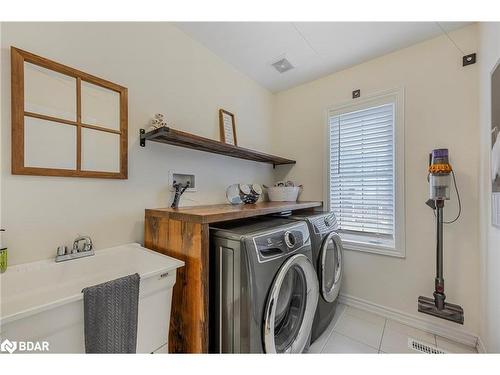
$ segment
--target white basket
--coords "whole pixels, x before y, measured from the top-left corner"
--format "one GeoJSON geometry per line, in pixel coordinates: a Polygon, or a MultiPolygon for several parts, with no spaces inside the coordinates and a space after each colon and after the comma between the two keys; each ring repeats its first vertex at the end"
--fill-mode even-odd
{"type": "Polygon", "coordinates": [[[281,201],[292,202],[296,202],[301,189],[301,187],[268,187],[267,190],[269,201],[281,201]]]}

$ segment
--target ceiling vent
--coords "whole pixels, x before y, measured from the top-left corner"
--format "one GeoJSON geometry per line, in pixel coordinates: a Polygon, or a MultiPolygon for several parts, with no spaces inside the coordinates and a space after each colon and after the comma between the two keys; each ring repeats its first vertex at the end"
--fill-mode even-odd
{"type": "Polygon", "coordinates": [[[273,63],[272,64],[273,67],[280,73],[284,73],[294,68],[294,66],[285,58],[283,58],[273,63]]]}

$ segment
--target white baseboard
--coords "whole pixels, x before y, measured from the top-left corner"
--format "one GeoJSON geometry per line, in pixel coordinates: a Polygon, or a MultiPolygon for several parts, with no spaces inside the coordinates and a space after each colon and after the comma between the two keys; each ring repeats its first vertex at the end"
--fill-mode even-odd
{"type": "Polygon", "coordinates": [[[474,347],[478,347],[478,336],[460,329],[455,329],[439,323],[429,321],[420,317],[397,310],[373,303],[369,301],[359,298],[344,294],[340,294],[339,299],[340,303],[367,311],[397,321],[401,323],[430,333],[435,334],[466,345],[474,347]]]}
{"type": "Polygon", "coordinates": [[[478,336],[477,344],[476,348],[478,352],[479,353],[483,354],[488,353],[488,352],[480,336],[478,336]]]}

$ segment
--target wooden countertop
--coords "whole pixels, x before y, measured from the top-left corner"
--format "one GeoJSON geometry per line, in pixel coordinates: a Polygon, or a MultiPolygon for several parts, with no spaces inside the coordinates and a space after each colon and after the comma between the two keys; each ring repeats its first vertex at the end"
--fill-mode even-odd
{"type": "Polygon", "coordinates": [[[146,209],[146,216],[167,217],[176,220],[205,224],[245,218],[282,212],[285,211],[306,209],[318,207],[322,207],[322,202],[318,201],[300,201],[298,202],[262,202],[254,204],[246,204],[238,205],[224,204],[197,206],[183,207],[177,209],[169,208],[146,209]]]}

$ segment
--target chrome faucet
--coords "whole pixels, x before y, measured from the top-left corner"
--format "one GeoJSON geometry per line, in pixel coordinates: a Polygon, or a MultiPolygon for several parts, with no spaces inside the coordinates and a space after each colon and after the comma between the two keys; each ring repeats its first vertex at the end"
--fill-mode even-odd
{"type": "Polygon", "coordinates": [[[81,258],[94,255],[93,243],[89,236],[79,236],[74,240],[72,248],[70,252],[68,251],[66,246],[59,246],[57,250],[57,254],[55,260],[56,262],[60,262],[68,260],[81,258]]]}
{"type": "Polygon", "coordinates": [[[88,236],[79,236],[74,240],[73,244],[72,253],[77,253],[81,252],[90,251],[93,249],[92,239],[88,236]],[[83,241],[83,247],[80,247],[80,243],[82,243],[83,241]]]}

